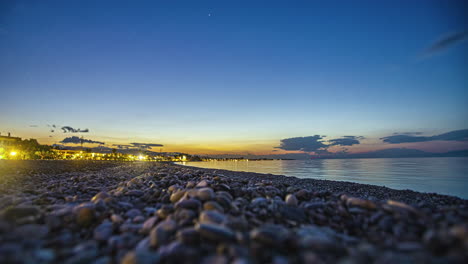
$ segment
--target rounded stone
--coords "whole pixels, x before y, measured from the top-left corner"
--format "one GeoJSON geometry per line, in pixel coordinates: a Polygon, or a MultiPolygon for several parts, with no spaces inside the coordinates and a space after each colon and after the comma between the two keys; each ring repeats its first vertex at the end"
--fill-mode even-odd
{"type": "Polygon", "coordinates": [[[112,214],[111,217],[111,221],[115,223],[120,224],[124,222],[124,220],[120,215],[116,214],[112,214]]]}
{"type": "Polygon", "coordinates": [[[40,212],[39,208],[34,206],[19,206],[13,207],[13,206],[5,209],[2,213],[3,217],[8,220],[12,221],[23,217],[32,216],[38,215],[40,212]]]}
{"type": "Polygon", "coordinates": [[[210,188],[206,187],[204,188],[198,189],[196,193],[196,197],[202,201],[206,201],[211,200],[215,198],[215,194],[214,191],[210,188]]]}
{"type": "Polygon", "coordinates": [[[149,233],[150,231],[156,223],[158,218],[155,216],[148,218],[143,224],[142,228],[140,233],[145,234],[149,233]]]}
{"type": "Polygon", "coordinates": [[[95,218],[95,212],[93,208],[87,207],[80,207],[82,208],[78,208],[76,212],[76,220],[79,225],[82,226],[86,227],[91,225],[93,222],[95,218]]]}
{"type": "Polygon", "coordinates": [[[106,222],[101,224],[94,229],[94,239],[98,241],[105,241],[109,239],[112,235],[113,231],[113,227],[112,223],[108,222],[106,222]]]}
{"type": "Polygon", "coordinates": [[[346,205],[349,207],[359,207],[367,209],[376,209],[377,207],[373,201],[362,199],[353,197],[346,199],[346,205]]]}
{"type": "Polygon", "coordinates": [[[156,247],[158,247],[167,243],[171,241],[170,240],[171,236],[175,233],[177,226],[176,222],[172,220],[165,220],[152,229],[150,233],[150,242],[151,246],[156,247]]]}
{"type": "Polygon", "coordinates": [[[205,180],[203,180],[199,182],[196,186],[196,187],[201,188],[208,187],[209,185],[207,181],[205,180]]]}
{"type": "Polygon", "coordinates": [[[202,211],[199,217],[199,222],[203,224],[221,224],[226,218],[226,216],[216,211],[210,210],[208,211],[202,211]]]}
{"type": "Polygon", "coordinates": [[[135,208],[133,209],[131,209],[126,212],[125,216],[128,218],[132,219],[142,214],[140,210],[135,208]]]}
{"type": "Polygon", "coordinates": [[[296,206],[298,205],[298,201],[295,195],[293,194],[288,194],[285,199],[286,204],[290,205],[291,206],[296,206]]]}
{"type": "Polygon", "coordinates": [[[200,234],[202,237],[213,241],[221,242],[234,241],[235,239],[235,233],[229,229],[225,227],[219,225],[211,224],[197,224],[195,228],[200,234]]]}
{"type": "Polygon", "coordinates": [[[189,227],[178,231],[176,235],[177,240],[181,242],[182,243],[189,245],[194,245],[198,243],[200,238],[200,236],[198,232],[193,227],[189,227]]]}
{"type": "Polygon", "coordinates": [[[255,241],[268,246],[279,247],[283,247],[290,234],[288,230],[281,226],[277,225],[265,225],[250,231],[250,238],[255,241]]]}
{"type": "Polygon", "coordinates": [[[95,203],[101,200],[104,201],[111,196],[108,193],[104,192],[100,192],[96,194],[96,195],[90,200],[95,203]]]}
{"type": "Polygon", "coordinates": [[[213,201],[209,201],[204,203],[203,208],[205,210],[214,210],[223,213],[224,211],[223,207],[218,203],[213,201]]]}
{"type": "Polygon", "coordinates": [[[179,190],[175,192],[170,196],[170,200],[172,203],[176,203],[178,201],[185,195],[185,191],[183,190],[179,190]]]}
{"type": "Polygon", "coordinates": [[[150,264],[159,263],[160,258],[158,253],[153,252],[145,250],[135,251],[137,250],[133,251],[130,251],[127,253],[125,255],[122,259],[120,263],[123,264],[150,264]]]}
{"type": "Polygon", "coordinates": [[[165,205],[156,211],[156,216],[157,216],[162,219],[164,219],[170,215],[174,210],[173,206],[171,205],[165,205]]]}
{"type": "Polygon", "coordinates": [[[181,226],[187,225],[188,224],[192,224],[197,215],[193,210],[187,209],[182,209],[184,208],[180,209],[177,209],[172,216],[172,220],[173,219],[181,226]]]}
{"type": "Polygon", "coordinates": [[[201,202],[195,199],[188,199],[186,200],[180,201],[175,205],[176,209],[182,208],[186,209],[197,210],[201,207],[201,202]]]}

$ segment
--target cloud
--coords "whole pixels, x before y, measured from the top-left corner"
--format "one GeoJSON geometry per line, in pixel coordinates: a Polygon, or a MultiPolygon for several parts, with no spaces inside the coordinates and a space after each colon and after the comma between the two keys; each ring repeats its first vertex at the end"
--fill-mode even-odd
{"type": "Polygon", "coordinates": [[[356,139],[361,140],[366,138],[363,136],[343,136],[343,138],[344,138],[356,139]]]}
{"type": "Polygon", "coordinates": [[[161,147],[165,146],[161,144],[149,143],[138,143],[132,142],[134,143],[126,144],[114,144],[112,145],[120,149],[149,149],[153,147],[161,147]]]}
{"type": "Polygon", "coordinates": [[[163,147],[163,145],[162,144],[146,143],[130,143],[132,146],[137,148],[144,149],[149,149],[153,147],[163,147]]]}
{"type": "Polygon", "coordinates": [[[346,137],[342,138],[334,139],[328,141],[330,147],[331,146],[351,146],[356,144],[360,144],[360,141],[354,137],[346,137]]]}
{"type": "Polygon", "coordinates": [[[430,46],[423,52],[423,56],[429,56],[439,52],[441,52],[460,42],[461,42],[468,38],[468,31],[459,31],[461,32],[457,32],[445,35],[435,42],[430,46]]]}
{"type": "Polygon", "coordinates": [[[408,143],[422,142],[433,141],[468,141],[468,128],[463,130],[458,130],[438,135],[430,136],[423,136],[401,135],[394,135],[381,138],[383,142],[391,144],[408,143]]]}
{"type": "Polygon", "coordinates": [[[326,140],[324,140],[324,136],[314,135],[315,136],[299,137],[283,139],[280,142],[280,146],[276,148],[288,151],[296,151],[313,152],[317,154],[330,154],[328,148],[332,146],[351,146],[356,144],[360,144],[360,140],[365,138],[361,136],[344,136],[341,138],[326,140]]]}
{"type": "Polygon", "coordinates": [[[313,135],[315,136],[299,137],[283,139],[280,142],[280,146],[275,148],[277,148],[289,151],[294,151],[315,152],[319,150],[320,149],[328,147],[322,141],[323,137],[319,135],[313,135]]]}
{"type": "Polygon", "coordinates": [[[87,139],[86,139],[75,136],[71,136],[73,137],[68,137],[59,142],[62,143],[80,144],[82,143],[99,144],[104,144],[106,143],[87,139]]]}
{"type": "Polygon", "coordinates": [[[421,132],[397,132],[393,133],[393,135],[420,135],[424,133],[421,132]]]}
{"type": "Polygon", "coordinates": [[[132,147],[132,145],[120,144],[114,144],[112,145],[120,149],[128,149],[132,147]]]}
{"type": "Polygon", "coordinates": [[[62,129],[64,133],[80,133],[78,132],[84,133],[88,133],[89,131],[89,129],[83,129],[83,130],[79,128],[77,129],[75,129],[69,126],[64,126],[60,129],[62,129]]]}

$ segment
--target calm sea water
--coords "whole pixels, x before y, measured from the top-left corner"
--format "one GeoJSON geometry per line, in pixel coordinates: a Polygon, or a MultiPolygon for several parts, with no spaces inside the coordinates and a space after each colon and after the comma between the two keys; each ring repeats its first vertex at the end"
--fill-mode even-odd
{"type": "Polygon", "coordinates": [[[433,192],[461,197],[468,200],[468,158],[399,158],[397,159],[333,159],[311,160],[283,160],[261,161],[218,161],[196,162],[185,162],[184,165],[206,168],[211,168],[241,171],[276,174],[306,178],[354,182],[384,186],[396,189],[409,189],[422,192],[433,192]]]}

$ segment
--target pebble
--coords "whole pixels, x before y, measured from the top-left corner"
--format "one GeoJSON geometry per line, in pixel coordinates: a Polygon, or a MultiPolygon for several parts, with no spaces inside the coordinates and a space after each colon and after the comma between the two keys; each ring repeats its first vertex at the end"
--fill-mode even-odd
{"type": "Polygon", "coordinates": [[[170,196],[170,200],[172,203],[176,203],[178,201],[184,196],[186,192],[184,190],[180,190],[175,192],[170,196]]]}
{"type": "Polygon", "coordinates": [[[113,231],[113,227],[112,223],[108,222],[105,222],[101,224],[94,229],[94,239],[98,241],[107,241],[112,235],[113,231]]]}
{"type": "Polygon", "coordinates": [[[171,220],[166,220],[162,222],[161,222],[155,227],[151,230],[150,235],[150,242],[151,246],[156,247],[158,247],[165,244],[169,242],[171,237],[176,231],[177,225],[175,221],[171,220]]]}
{"type": "Polygon", "coordinates": [[[218,203],[214,201],[208,201],[203,204],[203,209],[206,210],[214,210],[222,213],[224,212],[224,208],[218,203]]]}
{"type": "Polygon", "coordinates": [[[355,207],[353,206],[360,207],[366,209],[370,209],[372,210],[377,208],[376,204],[373,202],[369,200],[362,199],[353,197],[346,199],[346,205],[349,207],[355,207]]]}
{"type": "Polygon", "coordinates": [[[207,181],[205,180],[204,180],[200,181],[200,182],[196,184],[196,187],[201,188],[208,187],[209,185],[207,181]]]}
{"type": "Polygon", "coordinates": [[[387,203],[390,207],[396,208],[401,210],[405,210],[415,214],[416,214],[420,213],[413,207],[407,204],[400,202],[392,200],[388,200],[387,203]]]}
{"type": "Polygon", "coordinates": [[[206,201],[211,200],[215,198],[215,194],[213,190],[210,188],[206,187],[204,188],[198,189],[196,193],[196,197],[200,200],[202,201],[206,201]]]}
{"type": "Polygon", "coordinates": [[[139,250],[141,251],[129,251],[122,259],[121,264],[154,264],[159,263],[160,259],[160,257],[158,253],[147,251],[139,250]]]}
{"type": "Polygon", "coordinates": [[[196,214],[194,211],[187,209],[177,209],[173,215],[172,215],[174,220],[178,223],[179,226],[183,226],[187,225],[192,224],[194,219],[196,218],[196,214]]]}
{"type": "Polygon", "coordinates": [[[140,210],[135,208],[133,209],[131,209],[126,212],[125,216],[128,218],[132,219],[142,214],[140,210]]]}
{"type": "Polygon", "coordinates": [[[234,241],[235,240],[235,236],[234,232],[229,229],[225,227],[213,224],[196,224],[195,229],[199,232],[202,237],[211,240],[211,241],[224,242],[234,241]]]}
{"type": "Polygon", "coordinates": [[[290,206],[296,206],[298,205],[298,201],[295,195],[293,194],[288,194],[285,199],[286,204],[290,206]]]}
{"type": "Polygon", "coordinates": [[[108,193],[104,192],[100,192],[96,194],[91,200],[92,202],[96,203],[101,200],[106,200],[106,199],[111,197],[108,193]]]}
{"type": "Polygon", "coordinates": [[[12,207],[8,207],[2,211],[1,215],[6,219],[10,221],[13,221],[20,218],[31,216],[35,216],[39,214],[40,212],[39,208],[35,206],[10,206],[12,207]]]}
{"type": "Polygon", "coordinates": [[[250,232],[250,239],[254,241],[258,242],[267,246],[276,247],[284,247],[285,243],[289,238],[289,231],[283,227],[278,225],[265,225],[258,228],[254,229],[250,232]]]}
{"type": "Polygon", "coordinates": [[[111,221],[115,223],[120,224],[124,222],[124,217],[123,219],[120,215],[116,214],[112,214],[111,217],[111,221]]]}
{"type": "Polygon", "coordinates": [[[26,239],[40,239],[45,237],[49,233],[49,229],[47,226],[38,224],[28,224],[17,227],[15,231],[19,238],[26,239]]]}
{"type": "Polygon", "coordinates": [[[155,216],[148,218],[143,224],[141,231],[142,234],[148,234],[155,225],[159,219],[155,216]]]}
{"type": "Polygon", "coordinates": [[[89,206],[89,204],[83,204],[85,205],[81,205],[76,208],[75,207],[76,217],[77,224],[81,226],[86,227],[90,226],[94,221],[96,216],[95,210],[93,206],[89,206]]]}
{"type": "Polygon", "coordinates": [[[224,222],[226,218],[226,216],[216,211],[208,210],[201,212],[199,218],[199,223],[206,224],[220,224],[224,222]]]}
{"type": "Polygon", "coordinates": [[[178,241],[179,241],[182,243],[190,245],[195,245],[199,242],[200,238],[199,234],[195,228],[191,227],[187,227],[189,228],[185,228],[178,231],[176,235],[178,241]]]}
{"type": "Polygon", "coordinates": [[[194,210],[198,210],[201,206],[201,202],[195,199],[186,199],[188,200],[179,201],[175,206],[176,209],[181,208],[189,209],[194,210]]]}
{"type": "Polygon", "coordinates": [[[225,256],[215,255],[211,255],[213,256],[208,256],[202,259],[201,264],[227,264],[229,263],[227,258],[225,256]]]}
{"type": "Polygon", "coordinates": [[[304,226],[300,228],[297,232],[298,238],[299,236],[298,243],[299,246],[304,249],[318,251],[323,250],[327,250],[331,248],[335,248],[338,243],[336,232],[332,230],[333,229],[309,225],[308,226],[304,226]]]}

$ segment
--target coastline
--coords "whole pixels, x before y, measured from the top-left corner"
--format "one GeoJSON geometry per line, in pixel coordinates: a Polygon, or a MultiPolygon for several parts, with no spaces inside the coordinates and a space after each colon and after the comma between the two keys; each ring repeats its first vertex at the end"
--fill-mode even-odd
{"type": "Polygon", "coordinates": [[[265,180],[276,181],[287,184],[301,186],[304,188],[314,191],[328,191],[336,193],[340,193],[366,198],[381,200],[389,200],[387,199],[398,200],[408,203],[414,203],[415,200],[424,199],[434,202],[434,201],[447,199],[456,203],[459,200],[464,201],[468,207],[468,200],[457,196],[435,193],[420,192],[409,189],[400,190],[383,186],[345,181],[338,181],[307,178],[302,178],[277,174],[258,173],[254,172],[228,170],[197,167],[172,163],[175,166],[180,166],[203,171],[210,173],[220,173],[226,176],[258,181],[265,180]]]}
{"type": "Polygon", "coordinates": [[[358,159],[342,161],[338,160],[318,160],[272,161],[216,161],[194,162],[178,162],[177,164],[202,168],[217,169],[279,175],[292,176],[302,179],[316,179],[375,185],[397,190],[410,190],[423,193],[434,193],[468,199],[466,174],[468,167],[468,158],[439,158],[431,161],[431,158],[417,158],[413,159],[358,159]]]}
{"type": "Polygon", "coordinates": [[[0,171],[0,263],[11,263],[214,263],[392,263],[401,262],[424,263],[464,263],[468,258],[468,200],[451,196],[394,189],[372,185],[291,177],[286,176],[200,168],[167,163],[141,162],[130,163],[108,162],[25,161],[15,163],[14,168],[5,169],[10,163],[1,163],[0,171]]]}

